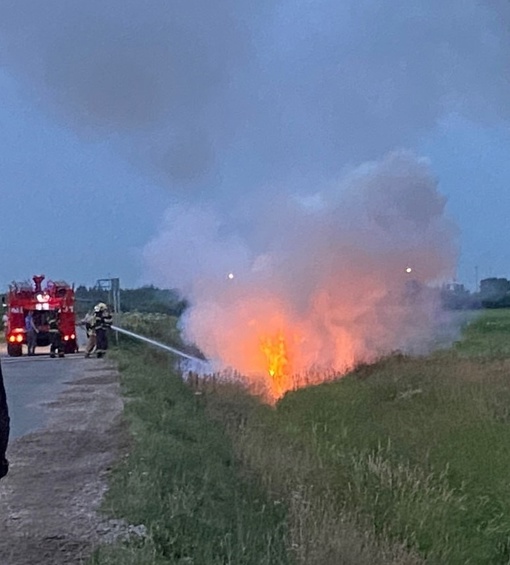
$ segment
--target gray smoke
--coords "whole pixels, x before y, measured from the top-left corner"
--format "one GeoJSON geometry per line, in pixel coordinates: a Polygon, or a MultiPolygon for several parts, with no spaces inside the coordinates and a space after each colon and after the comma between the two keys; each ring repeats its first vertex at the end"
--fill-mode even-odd
{"type": "Polygon", "coordinates": [[[126,146],[127,154],[173,188],[206,183],[209,191],[220,192],[218,178],[242,180],[244,190],[270,180],[335,175],[341,163],[356,164],[402,146],[410,146],[442,116],[452,111],[489,122],[509,118],[510,100],[508,89],[510,19],[507,2],[395,0],[390,6],[380,0],[345,1],[323,0],[250,1],[244,0],[154,0],[148,3],[137,0],[44,0],[3,0],[0,17],[1,65],[28,84],[39,100],[46,102],[61,119],[87,136],[109,136],[126,146]]]}
{"type": "Polygon", "coordinates": [[[257,253],[251,242],[223,229],[222,219],[210,211],[196,208],[176,211],[167,216],[164,229],[146,248],[145,257],[151,273],[161,281],[185,288],[193,303],[185,324],[186,336],[201,347],[206,355],[221,368],[232,367],[248,375],[266,375],[267,360],[261,350],[261,342],[284,341],[291,374],[303,374],[310,368],[343,371],[360,361],[372,360],[392,350],[420,353],[430,350],[438,331],[445,322],[436,292],[426,286],[453,277],[457,256],[455,227],[444,215],[445,200],[439,193],[428,163],[408,153],[399,152],[389,155],[380,162],[368,163],[304,198],[291,193],[265,202],[264,210],[246,219],[253,231],[267,240],[263,253],[257,253]],[[176,248],[184,252],[171,253],[176,248]]]}

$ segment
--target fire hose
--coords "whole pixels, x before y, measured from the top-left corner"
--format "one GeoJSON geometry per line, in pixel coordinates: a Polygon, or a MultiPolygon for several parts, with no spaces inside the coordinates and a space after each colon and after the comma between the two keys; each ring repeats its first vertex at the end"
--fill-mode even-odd
{"type": "Polygon", "coordinates": [[[198,366],[203,371],[208,370],[208,364],[207,360],[198,358],[198,357],[188,354],[175,348],[146,337],[135,333],[117,326],[113,325],[112,330],[128,336],[158,348],[169,352],[198,366]]]}

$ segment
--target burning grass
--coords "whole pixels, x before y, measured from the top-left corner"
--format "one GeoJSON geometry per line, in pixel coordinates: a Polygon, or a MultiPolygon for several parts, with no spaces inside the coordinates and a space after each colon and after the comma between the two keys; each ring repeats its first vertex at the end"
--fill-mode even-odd
{"type": "MultiPolygon", "coordinates": [[[[193,475],[196,484],[208,485],[208,448],[195,433],[197,425],[229,439],[223,446],[231,461],[228,471],[215,475],[230,493],[232,485],[248,484],[257,497],[244,499],[245,514],[240,514],[225,527],[245,532],[242,544],[250,558],[233,562],[260,563],[253,535],[261,536],[260,522],[244,518],[252,507],[269,524],[277,537],[265,537],[279,553],[266,562],[306,565],[362,564],[504,564],[510,560],[510,491],[507,478],[510,465],[510,312],[487,312],[466,328],[465,337],[449,350],[422,357],[394,355],[371,365],[361,365],[342,379],[288,392],[273,406],[250,393],[243,382],[220,378],[190,379],[188,390],[179,388],[178,396],[189,399],[175,411],[175,387],[166,376],[157,377],[150,357],[129,376],[137,395],[147,395],[147,409],[137,414],[135,431],[144,440],[139,446],[138,463],[125,469],[130,482],[116,492],[141,491],[132,497],[133,507],[117,506],[133,520],[150,499],[157,531],[176,527],[167,517],[173,510],[160,496],[166,488],[157,477],[173,479],[178,470],[192,460],[200,463],[193,475]],[[200,458],[184,449],[178,467],[167,458],[174,452],[174,431],[166,426],[156,431],[164,422],[173,422],[183,438],[193,436],[200,458]]],[[[210,563],[194,544],[211,544],[218,531],[201,540],[201,527],[193,529],[198,537],[189,547],[195,563],[210,563]]],[[[280,359],[285,352],[276,336],[268,350],[276,356],[275,373],[287,366],[280,359]]],[[[200,506],[187,505],[192,525],[202,522],[200,506]]],[[[223,513],[221,500],[209,495],[211,516],[223,513]]],[[[138,562],[159,563],[148,558],[138,562]]]]}
{"type": "MultiPolygon", "coordinates": [[[[232,395],[229,385],[202,383],[208,412],[225,426],[245,467],[257,473],[273,496],[281,499],[289,510],[289,529],[299,563],[328,563],[349,562],[342,552],[348,546],[342,533],[348,531],[360,554],[351,562],[362,563],[363,548],[393,556],[387,562],[406,563],[419,559],[449,565],[509,563],[510,495],[507,478],[510,465],[510,312],[488,312],[467,327],[464,338],[450,350],[419,358],[395,355],[371,365],[363,365],[340,380],[287,393],[272,409],[261,405],[246,412],[239,389],[236,400],[225,401],[232,395]]],[[[383,564],[384,556],[373,560],[383,564]]]]}

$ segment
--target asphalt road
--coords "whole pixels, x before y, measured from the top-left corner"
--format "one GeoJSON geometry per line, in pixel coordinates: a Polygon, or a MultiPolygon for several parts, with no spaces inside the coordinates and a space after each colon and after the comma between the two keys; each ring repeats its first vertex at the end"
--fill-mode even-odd
{"type": "Polygon", "coordinates": [[[1,359],[4,366],[9,390],[16,439],[9,443],[8,456],[10,467],[8,475],[0,481],[0,565],[66,565],[83,563],[92,552],[114,529],[100,512],[101,501],[107,489],[107,479],[112,465],[124,455],[127,444],[126,431],[120,417],[123,407],[116,364],[108,359],[84,359],[82,354],[54,360],[42,355],[36,358],[1,359]],[[30,434],[19,437],[22,433],[34,430],[30,434]],[[60,389],[61,394],[53,401],[60,389]],[[42,407],[45,401],[51,404],[42,407]]]}
{"type": "MultiPolygon", "coordinates": [[[[81,375],[80,364],[88,362],[83,357],[83,353],[68,355],[62,359],[50,359],[49,354],[49,347],[38,348],[35,357],[26,357],[26,348],[23,349],[23,356],[19,358],[7,357],[5,345],[0,348],[0,359],[6,390],[11,420],[11,440],[41,428],[45,424],[47,413],[46,405],[56,400],[58,396],[65,388],[66,384],[81,375]]],[[[79,347],[83,352],[83,344],[86,339],[83,333],[79,327],[78,334],[79,347]]]]}
{"type": "Polygon", "coordinates": [[[45,404],[55,401],[68,382],[80,375],[79,366],[86,362],[82,354],[69,355],[62,359],[52,359],[46,354],[40,354],[33,357],[24,356],[20,358],[1,357],[1,361],[11,420],[11,439],[24,435],[40,428],[45,424],[46,412],[45,404]]]}

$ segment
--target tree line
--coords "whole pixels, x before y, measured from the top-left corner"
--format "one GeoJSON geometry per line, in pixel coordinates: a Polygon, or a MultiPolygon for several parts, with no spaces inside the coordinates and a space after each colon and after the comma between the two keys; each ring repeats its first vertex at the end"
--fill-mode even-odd
{"type": "MultiPolygon", "coordinates": [[[[481,280],[478,292],[471,292],[459,283],[452,283],[444,285],[441,289],[441,295],[443,306],[448,309],[504,308],[510,307],[510,279],[493,277],[481,280]]],[[[180,317],[190,303],[175,289],[162,289],[149,284],[138,288],[130,289],[120,289],[120,312],[134,312],[161,313],[180,317]]],[[[100,301],[112,304],[112,299],[108,290],[81,285],[76,288],[76,301],[78,313],[84,313],[100,301]]]]}
{"type": "MultiPolygon", "coordinates": [[[[121,312],[128,312],[135,311],[151,313],[161,313],[179,317],[188,306],[188,302],[181,296],[177,290],[171,289],[161,289],[152,285],[148,285],[132,289],[120,289],[120,308],[121,312]]],[[[111,306],[113,300],[109,291],[95,287],[88,287],[81,285],[76,288],[75,295],[77,309],[78,313],[84,313],[91,308],[98,302],[105,302],[111,306]]]]}

